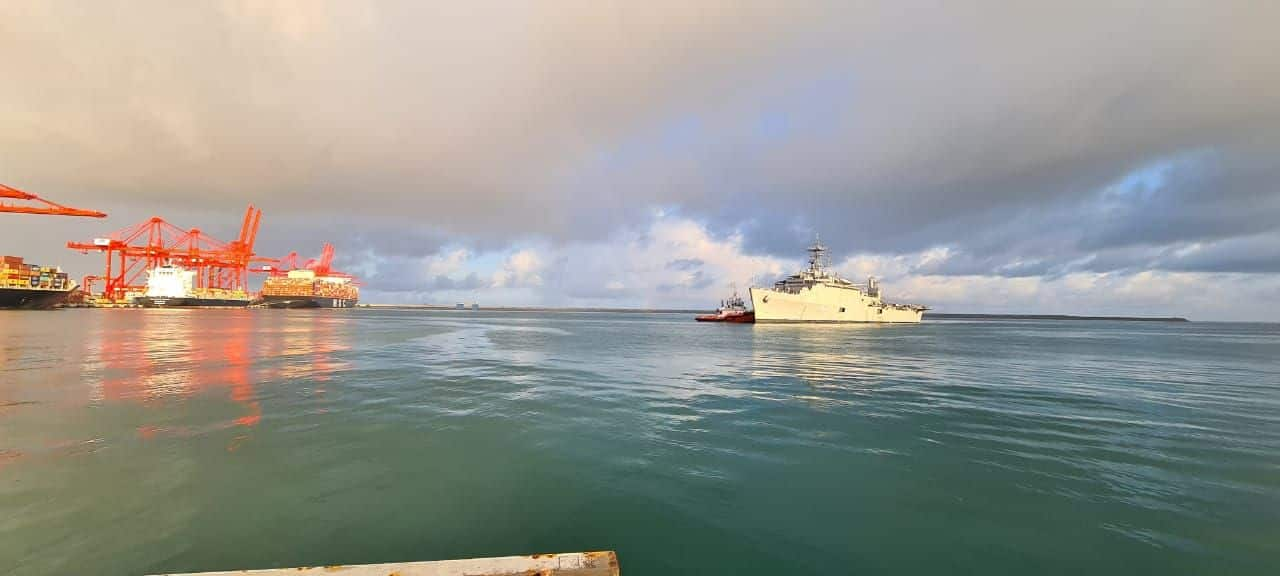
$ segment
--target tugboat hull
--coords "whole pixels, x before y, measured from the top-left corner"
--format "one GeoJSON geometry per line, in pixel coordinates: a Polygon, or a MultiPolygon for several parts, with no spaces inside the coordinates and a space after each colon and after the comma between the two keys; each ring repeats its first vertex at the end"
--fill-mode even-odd
{"type": "Polygon", "coordinates": [[[695,320],[701,322],[716,322],[739,323],[755,323],[755,316],[753,312],[726,313],[721,313],[696,316],[695,320]]]}

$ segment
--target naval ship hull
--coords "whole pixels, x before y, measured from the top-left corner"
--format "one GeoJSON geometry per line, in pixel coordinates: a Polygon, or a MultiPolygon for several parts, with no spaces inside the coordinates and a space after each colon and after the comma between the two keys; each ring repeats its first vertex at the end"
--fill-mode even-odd
{"type": "Polygon", "coordinates": [[[150,297],[144,296],[134,298],[134,303],[146,308],[200,308],[245,307],[249,305],[250,301],[241,299],[224,299],[189,297],[150,297]]]}
{"type": "Polygon", "coordinates": [[[73,289],[63,290],[12,288],[0,288],[0,309],[38,309],[53,308],[67,300],[73,289]]]}
{"type": "Polygon", "coordinates": [[[817,285],[795,292],[791,292],[752,287],[750,294],[756,321],[760,323],[777,322],[873,323],[918,323],[922,320],[924,307],[898,305],[885,303],[874,297],[864,295],[857,290],[821,285],[817,285]]]}

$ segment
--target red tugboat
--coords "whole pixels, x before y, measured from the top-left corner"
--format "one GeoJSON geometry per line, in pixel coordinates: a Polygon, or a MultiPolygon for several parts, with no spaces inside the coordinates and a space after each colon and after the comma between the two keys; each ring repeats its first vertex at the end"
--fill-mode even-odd
{"type": "Polygon", "coordinates": [[[735,290],[730,298],[722,301],[720,306],[714,314],[700,315],[695,317],[695,321],[704,322],[754,323],[755,319],[754,312],[747,309],[745,303],[735,290]]]}

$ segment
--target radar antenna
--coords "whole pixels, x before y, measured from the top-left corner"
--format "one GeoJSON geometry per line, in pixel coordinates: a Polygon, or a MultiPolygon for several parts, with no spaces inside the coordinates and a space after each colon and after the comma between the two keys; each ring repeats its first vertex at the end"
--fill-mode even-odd
{"type": "Polygon", "coordinates": [[[828,250],[820,241],[819,235],[815,233],[815,242],[806,250],[810,253],[809,262],[810,271],[817,275],[823,275],[830,264],[828,250]]]}

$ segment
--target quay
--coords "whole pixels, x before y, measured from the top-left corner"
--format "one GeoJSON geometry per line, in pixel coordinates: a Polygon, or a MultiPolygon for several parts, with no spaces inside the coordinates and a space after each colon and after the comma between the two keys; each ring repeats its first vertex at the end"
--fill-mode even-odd
{"type": "Polygon", "coordinates": [[[155,576],[357,576],[620,576],[620,571],[616,553],[612,551],[551,554],[421,562],[331,566],[173,574],[155,576]]]}

